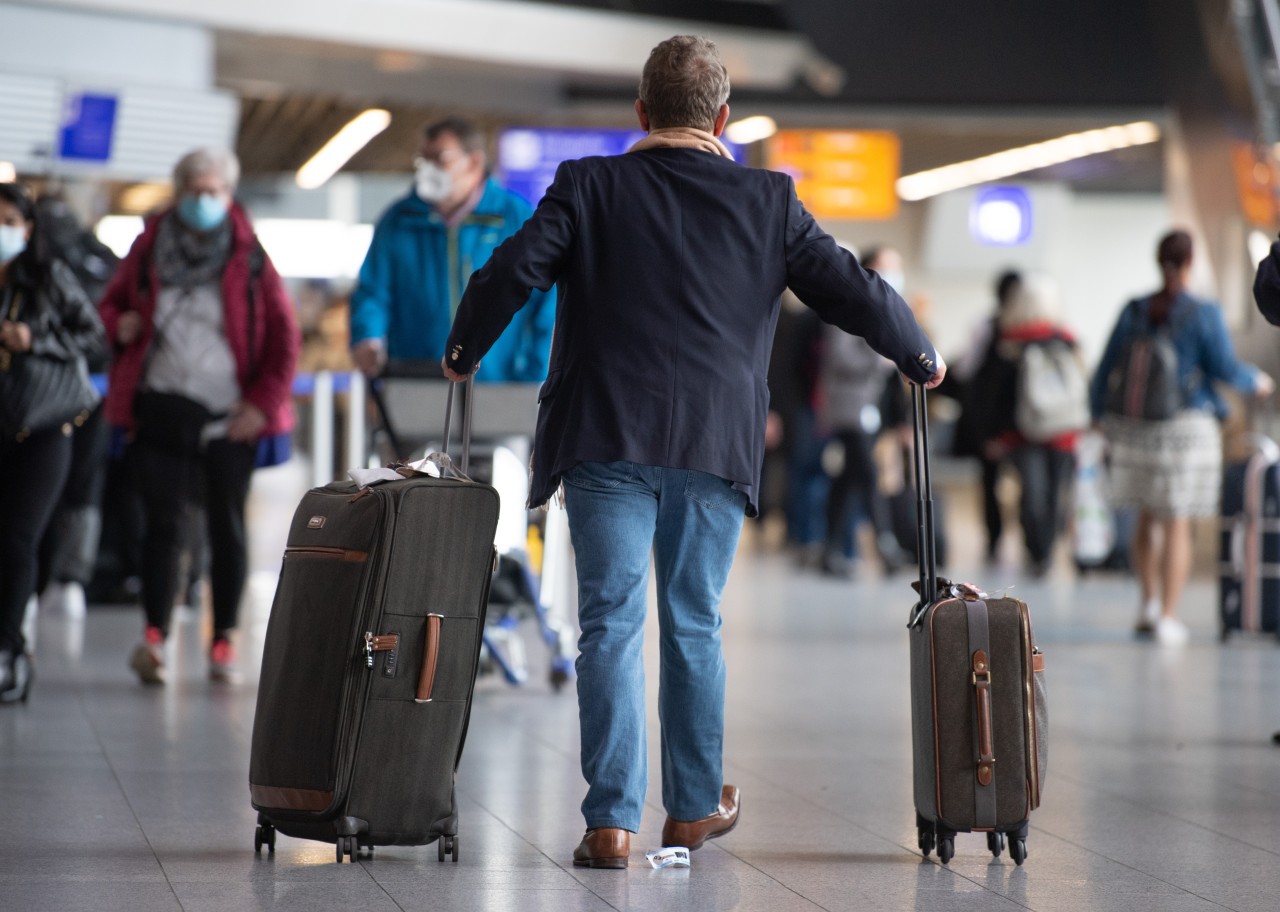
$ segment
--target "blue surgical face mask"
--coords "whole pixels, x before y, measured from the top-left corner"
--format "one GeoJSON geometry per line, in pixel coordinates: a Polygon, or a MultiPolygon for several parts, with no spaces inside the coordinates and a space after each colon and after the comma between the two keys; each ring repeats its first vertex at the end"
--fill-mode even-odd
{"type": "Polygon", "coordinates": [[[7,264],[25,251],[27,246],[26,227],[19,225],[2,225],[0,229],[0,265],[7,264]]]}
{"type": "Polygon", "coordinates": [[[900,270],[884,270],[879,273],[882,279],[895,291],[902,296],[905,285],[905,278],[904,273],[900,270]]]}
{"type": "Polygon", "coordinates": [[[197,195],[184,195],[178,203],[177,212],[182,221],[191,228],[198,231],[209,231],[219,226],[227,216],[228,205],[224,197],[201,193],[197,195]]]}

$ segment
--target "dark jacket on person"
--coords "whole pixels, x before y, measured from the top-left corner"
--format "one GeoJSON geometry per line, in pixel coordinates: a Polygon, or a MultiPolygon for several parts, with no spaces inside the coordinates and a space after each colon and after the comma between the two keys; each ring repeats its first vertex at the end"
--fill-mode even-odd
{"type": "MultiPolygon", "coordinates": [[[[1226,402],[1214,387],[1215,382],[1225,383],[1249,395],[1257,390],[1259,372],[1255,367],[1237,359],[1220,307],[1216,303],[1182,292],[1172,303],[1167,321],[1178,360],[1178,378],[1185,407],[1209,412],[1219,419],[1226,418],[1228,411],[1226,402]]],[[[1096,370],[1091,385],[1091,408],[1095,419],[1103,418],[1111,373],[1134,338],[1150,331],[1152,324],[1150,313],[1154,295],[1132,300],[1120,313],[1096,370]]]]}
{"type": "Polygon", "coordinates": [[[0,319],[8,320],[13,294],[19,295],[17,321],[27,324],[31,331],[31,353],[40,356],[70,363],[82,357],[87,361],[100,360],[106,350],[104,331],[95,308],[69,266],[60,259],[54,259],[44,267],[36,266],[27,257],[20,257],[11,265],[9,286],[0,290],[0,303],[5,304],[0,319]]]}
{"type": "Polygon", "coordinates": [[[1263,259],[1258,268],[1253,288],[1255,299],[1259,310],[1269,323],[1280,326],[1280,241],[1272,244],[1269,255],[1263,259]]]}
{"type": "MultiPolygon", "coordinates": [[[[227,216],[232,220],[232,249],[221,278],[225,335],[234,359],[242,399],[260,409],[268,420],[261,437],[268,438],[286,434],[293,428],[292,383],[301,341],[295,312],[278,272],[259,245],[247,215],[237,203],[232,205],[227,216]],[[260,257],[259,267],[250,263],[260,257]]],[[[115,273],[98,307],[109,339],[115,340],[119,318],[125,311],[136,311],[142,316],[142,331],[132,344],[117,348],[111,370],[105,412],[108,423],[128,430],[134,427],[133,400],[147,367],[147,353],[155,338],[154,318],[157,296],[161,285],[152,253],[161,219],[174,216],[172,208],[150,220],[115,273]]]]}
{"type": "Polygon", "coordinates": [[[926,382],[936,371],[936,353],[902,298],[821,230],[797,198],[792,179],[785,174],[743,167],[726,158],[698,150],[665,148],[564,162],[532,218],[471,278],[445,349],[453,370],[464,374],[478,362],[533,290],[558,286],[559,299],[549,375],[541,389],[530,504],[544,504],[555,491],[562,473],[578,463],[620,461],[707,472],[725,479],[748,496],[748,514],[756,511],[769,394],[765,375],[782,292],[786,286],[826,321],[863,337],[915,381],[926,382]]]}

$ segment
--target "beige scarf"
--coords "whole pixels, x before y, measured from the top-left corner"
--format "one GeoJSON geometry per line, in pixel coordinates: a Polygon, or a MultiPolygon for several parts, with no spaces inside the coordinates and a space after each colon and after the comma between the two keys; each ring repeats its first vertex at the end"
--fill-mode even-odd
{"type": "Polygon", "coordinates": [[[692,149],[720,155],[732,159],[732,155],[721,141],[711,133],[700,129],[689,127],[671,127],[651,130],[649,135],[632,146],[628,151],[633,152],[662,148],[692,149]]]}

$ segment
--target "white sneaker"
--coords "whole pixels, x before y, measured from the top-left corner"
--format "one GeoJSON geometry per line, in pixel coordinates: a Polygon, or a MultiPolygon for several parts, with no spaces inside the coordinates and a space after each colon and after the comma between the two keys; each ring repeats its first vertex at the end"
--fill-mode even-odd
{"type": "Polygon", "coordinates": [[[1167,616],[1160,618],[1156,625],[1156,640],[1163,645],[1183,645],[1189,641],[1189,631],[1185,624],[1176,618],[1167,616]]]}
{"type": "Polygon", "coordinates": [[[1139,635],[1150,635],[1155,633],[1161,617],[1161,604],[1159,599],[1153,598],[1146,601],[1140,608],[1138,619],[1135,625],[1135,633],[1139,635]]]}
{"type": "Polygon", "coordinates": [[[77,582],[60,583],[51,581],[40,596],[40,611],[47,615],[58,614],[71,619],[82,619],[85,615],[86,602],[83,587],[77,582]]]}
{"type": "Polygon", "coordinates": [[[63,596],[63,610],[66,617],[70,619],[83,619],[86,614],[87,600],[83,586],[78,582],[65,583],[65,588],[63,596]]]}

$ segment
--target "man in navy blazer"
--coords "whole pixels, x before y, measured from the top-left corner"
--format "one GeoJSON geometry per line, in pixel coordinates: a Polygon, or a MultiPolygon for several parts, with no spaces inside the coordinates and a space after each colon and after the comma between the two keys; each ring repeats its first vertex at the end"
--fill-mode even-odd
{"type": "Polygon", "coordinates": [[[946,368],[900,296],[822,231],[797,198],[790,176],[737,165],[718,138],[728,119],[728,76],[713,45],[700,37],[678,36],[656,46],[644,68],[635,110],[648,136],[625,154],[564,162],[531,219],[472,276],[445,347],[444,373],[455,382],[472,372],[532,290],[558,286],[559,298],[549,375],[540,392],[529,504],[543,505],[562,483],[578,570],[581,636],[577,664],[586,834],[573,855],[577,866],[626,868],[630,834],[638,831],[647,783],[642,641],[650,554],[657,574],[661,658],[659,699],[665,844],[695,849],[736,825],[740,793],[722,780],[724,678],[719,606],[744,518],[757,509],[769,393],[765,375],[782,292],[788,286],[826,321],[865,338],[912,382],[935,386],[946,368]]]}

